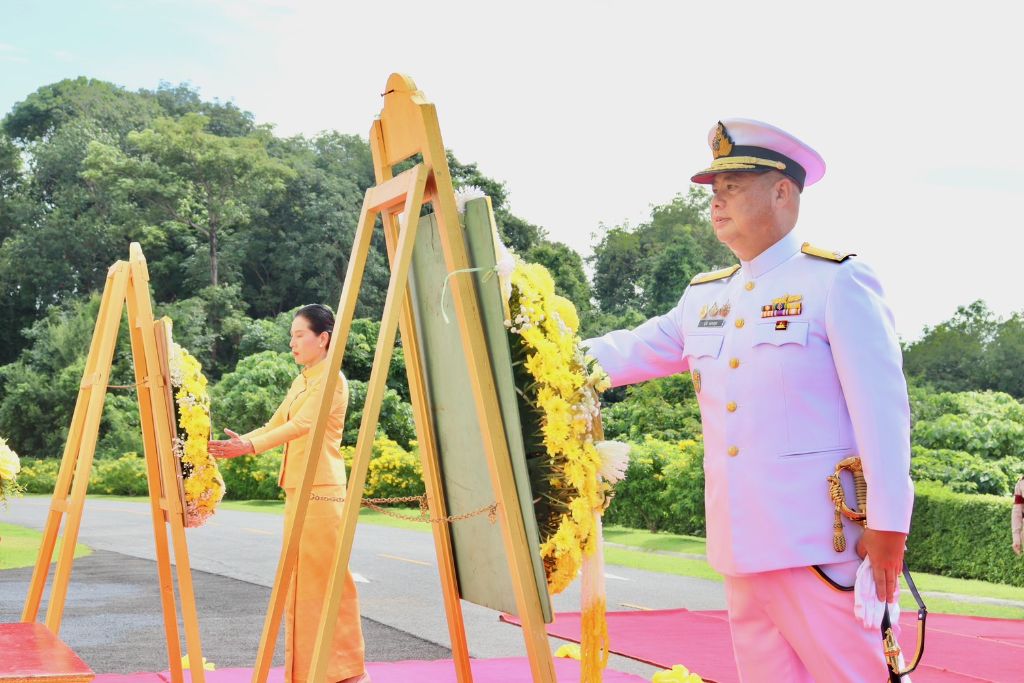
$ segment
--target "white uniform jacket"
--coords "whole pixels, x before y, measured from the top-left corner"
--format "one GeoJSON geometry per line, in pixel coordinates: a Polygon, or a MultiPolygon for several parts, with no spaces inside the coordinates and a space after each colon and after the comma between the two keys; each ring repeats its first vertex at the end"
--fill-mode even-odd
{"type": "Polygon", "coordinates": [[[834,511],[826,481],[839,460],[854,454],[862,457],[868,489],[868,525],[874,529],[908,533],[914,497],[910,477],[910,425],[908,395],[892,316],[873,271],[856,260],[808,255],[793,232],[728,276],[699,284],[697,276],[674,309],[631,330],[616,331],[584,343],[618,386],[691,370],[702,417],[705,448],[707,543],[709,561],[718,572],[732,575],[853,560],[860,528],[844,519],[848,550],[839,554],[832,548],[834,511]]]}

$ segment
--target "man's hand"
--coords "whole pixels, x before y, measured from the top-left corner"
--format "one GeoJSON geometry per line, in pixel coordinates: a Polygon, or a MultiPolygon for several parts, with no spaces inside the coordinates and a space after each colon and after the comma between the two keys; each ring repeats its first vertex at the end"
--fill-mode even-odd
{"type": "Polygon", "coordinates": [[[229,429],[224,429],[225,433],[231,437],[230,440],[208,441],[208,447],[209,453],[215,458],[231,458],[254,453],[254,449],[251,442],[242,438],[236,433],[229,429]]]}
{"type": "Polygon", "coordinates": [[[878,599],[889,603],[893,601],[899,575],[902,571],[903,559],[907,535],[899,532],[873,530],[868,527],[857,544],[857,552],[862,558],[866,555],[870,558],[875,581],[878,599]]]}
{"type": "Polygon", "coordinates": [[[1021,540],[1018,536],[1013,542],[1012,547],[1016,555],[1020,556],[1022,552],[1022,545],[1021,540]]]}

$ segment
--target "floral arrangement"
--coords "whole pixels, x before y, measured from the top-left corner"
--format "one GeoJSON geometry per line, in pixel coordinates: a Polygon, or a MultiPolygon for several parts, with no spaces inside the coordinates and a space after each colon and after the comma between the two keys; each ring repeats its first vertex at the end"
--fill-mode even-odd
{"type": "Polygon", "coordinates": [[[208,442],[211,433],[210,402],[206,380],[199,362],[181,346],[171,342],[169,366],[180,433],[175,437],[174,452],[181,462],[185,497],[185,526],[191,529],[203,525],[214,512],[225,491],[225,484],[214,459],[208,452],[208,442]]]}
{"type": "Polygon", "coordinates": [[[0,438],[0,503],[6,504],[8,497],[21,493],[21,488],[17,481],[17,475],[21,469],[20,460],[16,452],[8,446],[7,442],[2,438],[0,438]]]}
{"type": "MultiPolygon", "coordinates": [[[[628,459],[628,445],[599,441],[601,433],[597,395],[611,384],[603,370],[584,354],[577,332],[580,323],[574,305],[556,293],[554,281],[543,266],[516,261],[509,275],[508,328],[525,443],[540,532],[540,550],[550,593],[559,594],[583,571],[582,610],[581,680],[598,681],[609,657],[605,604],[601,517],[609,501],[613,485],[623,477],[628,459]]],[[[503,253],[497,271],[503,276],[501,264],[509,258],[503,253]]]]}

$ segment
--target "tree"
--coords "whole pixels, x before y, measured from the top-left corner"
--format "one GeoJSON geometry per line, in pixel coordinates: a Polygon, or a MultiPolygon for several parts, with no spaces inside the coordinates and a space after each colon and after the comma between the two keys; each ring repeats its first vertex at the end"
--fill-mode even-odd
{"type": "MultiPolygon", "coordinates": [[[[225,138],[207,132],[208,118],[198,114],[187,114],[178,120],[165,117],[157,119],[152,128],[128,134],[128,152],[111,145],[95,142],[90,145],[82,177],[96,193],[110,192],[135,204],[155,226],[169,223],[174,227],[186,229],[207,243],[206,259],[196,252],[195,263],[207,270],[210,284],[216,287],[221,283],[222,246],[228,256],[228,270],[237,271],[238,240],[232,239],[260,213],[269,196],[283,191],[285,181],[295,173],[267,154],[270,132],[262,129],[244,137],[225,138]]],[[[234,271],[229,281],[239,279],[234,271]]]]}
{"type": "Polygon", "coordinates": [[[211,417],[218,431],[228,428],[239,433],[245,433],[264,425],[274,413],[300,370],[289,353],[264,351],[242,359],[233,371],[225,374],[210,390],[212,406],[211,417]]]}
{"type": "Polygon", "coordinates": [[[926,382],[939,391],[961,391],[969,389],[982,389],[990,387],[986,348],[996,337],[1000,322],[983,302],[979,300],[965,306],[960,306],[952,318],[931,328],[926,328],[922,338],[908,345],[904,352],[904,367],[907,375],[926,382]]]}
{"type": "MultiPolygon", "coordinates": [[[[242,269],[244,298],[249,303],[251,315],[259,317],[276,314],[303,304],[318,302],[334,306],[338,302],[348,265],[365,190],[375,182],[369,145],[359,137],[328,133],[309,140],[301,137],[274,141],[269,150],[270,155],[294,170],[280,199],[269,206],[267,216],[256,218],[247,230],[246,253],[242,269]]],[[[377,230],[366,262],[356,316],[380,318],[390,274],[382,232],[377,230]]]]}
{"type": "Polygon", "coordinates": [[[451,175],[455,189],[473,186],[480,188],[491,200],[499,235],[504,244],[520,254],[524,254],[544,240],[546,236],[546,230],[512,214],[508,205],[508,189],[504,183],[485,176],[475,163],[464,164],[457,160],[452,151],[447,151],[447,157],[451,175]]]}
{"type": "Polygon", "coordinates": [[[39,88],[23,101],[16,103],[2,123],[8,135],[16,141],[23,144],[45,140],[69,122],[88,120],[94,122],[98,128],[108,131],[121,138],[129,132],[144,128],[162,112],[156,102],[108,82],[82,77],[67,79],[39,88]]]}
{"type": "Polygon", "coordinates": [[[986,349],[988,377],[988,385],[992,390],[1005,392],[1019,399],[1024,397],[1024,316],[1020,313],[1014,313],[1008,319],[1001,323],[986,349]]]}
{"type": "MultiPolygon", "coordinates": [[[[0,367],[0,432],[21,455],[36,457],[59,457],[62,452],[82,377],[100,303],[98,294],[86,299],[74,299],[62,306],[51,306],[44,317],[25,331],[29,344],[16,361],[0,367]]],[[[126,443],[125,431],[137,420],[138,410],[133,397],[115,396],[106,401],[100,427],[98,452],[102,453],[104,443],[122,445],[126,443]],[[113,430],[117,436],[107,438],[113,430]]],[[[110,378],[111,385],[132,385],[134,381],[126,321],[122,318],[110,378]]]]}
{"type": "Polygon", "coordinates": [[[555,283],[557,293],[571,301],[582,316],[591,311],[591,290],[580,255],[569,247],[562,243],[543,240],[530,249],[524,256],[526,261],[543,265],[550,273],[555,283]]]}
{"type": "Polygon", "coordinates": [[[605,229],[588,260],[594,270],[593,285],[595,297],[602,312],[619,313],[631,308],[639,310],[648,317],[664,313],[677,303],[689,281],[697,273],[723,267],[736,261],[730,251],[715,238],[708,216],[710,196],[703,188],[692,187],[686,195],[677,195],[670,203],[652,207],[650,220],[634,227],[627,224],[605,229]]]}

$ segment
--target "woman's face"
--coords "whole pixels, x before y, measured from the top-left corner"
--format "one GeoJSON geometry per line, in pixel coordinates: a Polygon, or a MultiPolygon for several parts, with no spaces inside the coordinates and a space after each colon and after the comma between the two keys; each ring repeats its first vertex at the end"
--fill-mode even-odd
{"type": "Polygon", "coordinates": [[[300,365],[309,366],[323,359],[327,353],[327,342],[330,336],[326,331],[318,335],[311,329],[309,320],[300,315],[294,318],[291,327],[291,337],[290,346],[294,360],[300,365]]]}

